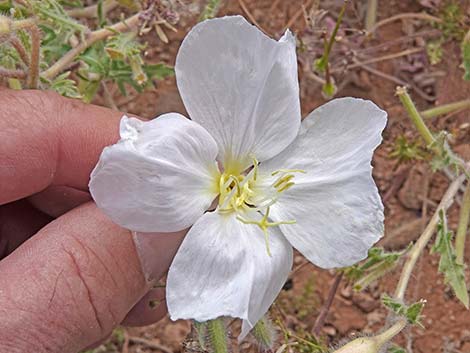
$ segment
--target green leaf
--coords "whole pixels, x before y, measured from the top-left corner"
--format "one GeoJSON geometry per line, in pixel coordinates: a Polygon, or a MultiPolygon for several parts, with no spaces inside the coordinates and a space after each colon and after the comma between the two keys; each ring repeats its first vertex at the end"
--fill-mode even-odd
{"type": "Polygon", "coordinates": [[[144,71],[150,79],[155,79],[160,80],[164,79],[168,77],[174,76],[174,69],[171,67],[163,63],[159,63],[157,64],[152,64],[144,65],[144,71]]]}
{"type": "Polygon", "coordinates": [[[408,162],[414,160],[422,160],[426,156],[426,152],[420,145],[419,141],[408,141],[404,135],[399,135],[395,141],[394,149],[389,155],[390,157],[398,160],[398,163],[408,162]]]}
{"type": "Polygon", "coordinates": [[[135,32],[129,32],[127,33],[119,33],[109,38],[106,43],[105,48],[106,53],[110,56],[111,59],[115,59],[124,60],[137,55],[140,55],[141,51],[146,47],[137,41],[135,32]]]}
{"type": "Polygon", "coordinates": [[[403,348],[395,344],[392,344],[388,349],[388,353],[407,353],[407,351],[403,348]]]}
{"type": "Polygon", "coordinates": [[[63,96],[71,98],[83,98],[79,92],[75,81],[68,78],[71,72],[68,71],[56,77],[50,84],[50,88],[63,96]]]}
{"type": "Polygon", "coordinates": [[[332,82],[328,82],[324,84],[322,88],[322,92],[327,99],[332,98],[335,94],[337,92],[337,88],[335,84],[332,82]]]}
{"type": "Polygon", "coordinates": [[[469,31],[464,38],[462,44],[462,58],[463,62],[462,65],[465,71],[463,78],[470,81],[470,31],[469,31]]]}
{"type": "Polygon", "coordinates": [[[440,260],[438,270],[444,274],[445,281],[453,290],[456,296],[468,310],[469,306],[469,297],[465,281],[464,266],[456,262],[455,250],[451,242],[453,235],[447,228],[446,218],[444,212],[441,210],[439,214],[440,220],[437,231],[438,231],[436,242],[432,249],[432,252],[440,254],[440,260]]]}
{"type": "Polygon", "coordinates": [[[406,318],[410,324],[416,324],[422,326],[420,322],[421,314],[422,311],[426,302],[425,300],[421,300],[408,306],[404,304],[385,294],[382,297],[382,303],[394,313],[399,316],[402,316],[406,318]]]}
{"type": "Polygon", "coordinates": [[[328,65],[327,58],[324,57],[326,56],[322,56],[321,58],[315,60],[314,63],[314,70],[321,73],[326,71],[327,63],[328,65]]]}
{"type": "Polygon", "coordinates": [[[205,7],[200,16],[200,21],[202,21],[213,18],[216,16],[220,5],[220,0],[208,0],[208,1],[205,7]]]}
{"type": "Polygon", "coordinates": [[[383,248],[374,247],[369,250],[368,257],[361,265],[354,265],[345,269],[344,269],[346,277],[350,280],[354,281],[353,288],[358,291],[364,290],[366,288],[372,283],[396,267],[400,258],[408,251],[409,247],[408,247],[402,251],[396,252],[385,252],[383,248]]]}

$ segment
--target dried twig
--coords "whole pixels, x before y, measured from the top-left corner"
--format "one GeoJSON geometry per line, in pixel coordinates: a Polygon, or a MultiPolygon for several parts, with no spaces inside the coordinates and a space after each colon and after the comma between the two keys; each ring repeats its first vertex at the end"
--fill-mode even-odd
{"type": "Polygon", "coordinates": [[[284,31],[290,28],[295,22],[298,18],[299,16],[303,14],[303,8],[308,8],[311,4],[314,1],[312,0],[308,0],[307,3],[302,6],[301,7],[289,20],[286,24],[284,30],[284,31]]]}
{"type": "Polygon", "coordinates": [[[371,29],[370,27],[369,33],[372,33],[381,27],[397,20],[416,19],[420,19],[429,21],[433,22],[442,23],[442,19],[439,18],[428,14],[426,13],[402,13],[377,22],[371,29]]]}
{"type": "Polygon", "coordinates": [[[146,346],[154,349],[159,350],[165,353],[175,353],[170,348],[152,341],[140,337],[130,336],[129,337],[129,341],[135,343],[146,345],[146,346]]]}
{"type": "MultiPolygon", "coordinates": [[[[400,57],[409,55],[414,54],[420,52],[424,50],[424,48],[412,48],[396,53],[388,54],[383,56],[374,58],[360,62],[355,63],[348,66],[347,69],[351,69],[363,66],[364,65],[380,62],[395,59],[400,57]]],[[[337,68],[330,71],[333,73],[339,72],[343,70],[342,68],[340,69],[337,68]]]]}
{"type": "Polygon", "coordinates": [[[262,31],[266,34],[268,34],[268,33],[257,21],[247,7],[243,0],[238,0],[238,2],[243,11],[251,22],[255,25],[262,31]]]}
{"type": "Polygon", "coordinates": [[[137,27],[139,23],[140,13],[138,13],[125,20],[119,22],[107,28],[100,29],[92,32],[79,44],[68,52],[60,59],[48,69],[41,74],[45,79],[52,79],[69,66],[79,54],[95,43],[119,32],[121,33],[129,31],[137,27]]]}
{"type": "Polygon", "coordinates": [[[326,301],[322,308],[321,312],[318,316],[312,329],[312,332],[315,337],[318,337],[322,328],[324,325],[327,316],[334,299],[336,293],[340,283],[343,276],[343,272],[341,271],[336,274],[334,281],[331,287],[326,301]]]}
{"type": "MultiPolygon", "coordinates": [[[[66,11],[69,16],[77,18],[98,18],[98,5],[96,4],[82,8],[78,8],[72,9],[66,11]]],[[[113,0],[105,0],[102,5],[102,9],[103,13],[107,13],[115,8],[119,5],[117,1],[113,0]]]]}

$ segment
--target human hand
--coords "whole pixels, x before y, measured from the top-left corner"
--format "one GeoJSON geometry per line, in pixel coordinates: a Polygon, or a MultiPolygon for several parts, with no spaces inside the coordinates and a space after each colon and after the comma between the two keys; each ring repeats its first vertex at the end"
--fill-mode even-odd
{"type": "Polygon", "coordinates": [[[140,325],[155,322],[167,314],[164,301],[152,310],[149,300],[164,300],[164,289],[152,289],[152,285],[166,272],[177,249],[184,236],[184,232],[168,234],[134,234],[113,224],[93,203],[87,189],[90,174],[103,148],[118,141],[118,125],[122,113],[60,97],[53,93],[33,91],[0,90],[0,352],[76,352],[104,340],[117,324],[140,325]]]}

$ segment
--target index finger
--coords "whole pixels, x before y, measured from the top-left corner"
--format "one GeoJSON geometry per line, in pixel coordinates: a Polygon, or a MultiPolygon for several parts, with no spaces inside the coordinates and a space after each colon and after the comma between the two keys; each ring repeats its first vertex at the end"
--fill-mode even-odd
{"type": "Polygon", "coordinates": [[[120,118],[122,113],[101,107],[85,104],[80,101],[64,98],[52,92],[34,91],[21,91],[1,90],[0,96],[0,204],[11,202],[39,192],[52,185],[63,185],[82,190],[87,190],[89,176],[96,163],[103,148],[117,141],[119,137],[118,130],[120,118]]]}

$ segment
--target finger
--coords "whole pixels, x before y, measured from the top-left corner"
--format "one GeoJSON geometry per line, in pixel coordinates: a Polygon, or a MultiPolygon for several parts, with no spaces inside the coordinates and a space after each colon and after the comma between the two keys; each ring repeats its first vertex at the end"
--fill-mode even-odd
{"type": "MultiPolygon", "coordinates": [[[[0,263],[0,351],[49,352],[69,352],[78,351],[109,334],[114,326],[122,321],[132,306],[147,292],[149,288],[141,269],[140,264],[131,234],[115,225],[97,209],[95,205],[91,203],[78,207],[49,224],[0,263]]],[[[175,252],[180,240],[176,239],[174,243],[166,242],[167,251],[175,252]]],[[[160,264],[162,272],[168,269],[169,263],[164,257],[160,264]]]]}
{"type": "Polygon", "coordinates": [[[80,190],[86,191],[90,173],[95,165],[103,148],[115,142],[118,138],[118,126],[122,113],[104,108],[85,104],[77,100],[68,99],[51,92],[33,91],[15,91],[7,90],[0,93],[0,156],[0,205],[37,193],[50,185],[68,186],[80,190]]]}
{"type": "Polygon", "coordinates": [[[92,200],[91,196],[89,192],[80,190],[67,186],[59,186],[51,185],[43,191],[28,197],[29,202],[39,210],[55,218],[60,216],[76,207],[92,200]]]}
{"type": "Polygon", "coordinates": [[[45,225],[51,221],[51,217],[39,211],[35,208],[26,200],[21,200],[1,206],[0,207],[0,260],[6,256],[18,247],[22,243],[45,225]]]}
{"type": "Polygon", "coordinates": [[[165,288],[155,288],[157,289],[152,289],[139,301],[127,315],[121,324],[128,326],[143,326],[152,324],[162,319],[167,313],[167,308],[165,298],[165,288]]]}

